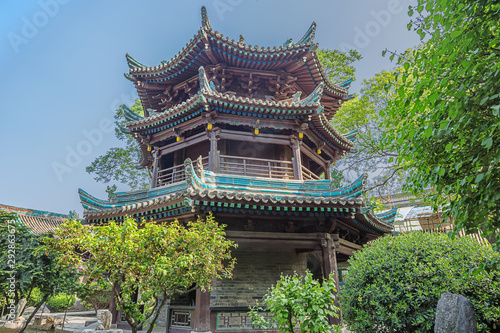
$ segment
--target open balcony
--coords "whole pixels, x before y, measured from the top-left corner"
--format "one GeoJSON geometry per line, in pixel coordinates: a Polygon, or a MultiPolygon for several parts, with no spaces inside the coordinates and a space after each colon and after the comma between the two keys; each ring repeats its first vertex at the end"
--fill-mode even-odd
{"type": "MultiPolygon", "coordinates": [[[[214,162],[214,166],[210,165],[208,156],[202,157],[202,164],[204,169],[228,175],[287,180],[294,180],[294,166],[292,161],[286,161],[224,155],[218,155],[214,162]]],[[[162,186],[175,183],[180,182],[185,180],[185,173],[184,164],[180,164],[157,171],[156,182],[156,187],[162,186]]],[[[318,176],[302,165],[301,170],[302,180],[320,180],[318,176]]]]}

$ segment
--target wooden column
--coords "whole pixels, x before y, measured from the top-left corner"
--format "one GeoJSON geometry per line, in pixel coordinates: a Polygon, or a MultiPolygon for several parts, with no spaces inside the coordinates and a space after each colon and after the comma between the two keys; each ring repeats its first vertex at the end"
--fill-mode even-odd
{"type": "Polygon", "coordinates": [[[210,292],[202,292],[199,288],[196,291],[196,306],[194,322],[194,332],[210,332],[210,292]]]}
{"type": "Polygon", "coordinates": [[[334,241],[339,241],[339,238],[337,234],[331,235],[326,233],[324,237],[321,241],[322,250],[323,272],[324,278],[328,279],[332,273],[334,276],[336,292],[332,292],[335,298],[335,304],[339,309],[339,318],[329,318],[330,323],[336,324],[340,324],[342,316],[338,297],[339,289],[339,279],[338,275],[336,255],[335,248],[336,246],[334,241]]]}
{"type": "Polygon", "coordinates": [[[158,149],[155,149],[153,153],[154,158],[153,163],[152,185],[151,187],[153,188],[157,187],[158,179],[158,163],[159,159],[158,155],[158,149]]]}
{"type": "Polygon", "coordinates": [[[300,146],[302,142],[298,140],[294,135],[291,139],[291,143],[293,154],[293,166],[294,178],[297,180],[303,180],[302,173],[302,168],[301,157],[300,146]]]}
{"type": "Polygon", "coordinates": [[[325,175],[325,179],[330,180],[331,178],[331,171],[332,161],[330,160],[328,160],[326,166],[325,175]]]}
{"type": "Polygon", "coordinates": [[[218,141],[220,138],[220,129],[217,128],[210,131],[209,130],[207,134],[209,138],[210,144],[208,170],[214,172],[218,172],[219,170],[219,160],[218,145],[218,141]]]}

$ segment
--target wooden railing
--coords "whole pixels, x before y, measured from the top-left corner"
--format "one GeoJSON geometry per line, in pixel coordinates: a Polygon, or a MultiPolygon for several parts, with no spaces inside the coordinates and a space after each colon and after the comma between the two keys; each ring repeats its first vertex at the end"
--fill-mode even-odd
{"type": "MultiPolygon", "coordinates": [[[[180,164],[182,165],[177,165],[169,168],[163,169],[158,171],[157,186],[161,186],[165,185],[179,182],[185,180],[185,175],[184,164],[180,164]]],[[[208,156],[202,158],[202,164],[205,169],[208,167],[208,156]]],[[[195,163],[198,161],[194,161],[195,163]]]]}
{"type": "MultiPolygon", "coordinates": [[[[219,155],[219,173],[226,174],[268,178],[283,179],[294,179],[293,162],[289,161],[285,161],[255,158],[223,155],[219,155]]],[[[157,182],[157,186],[161,186],[176,183],[185,180],[185,175],[184,164],[158,170],[157,182]]],[[[303,180],[320,180],[320,177],[302,165],[302,174],[303,180]]],[[[203,169],[208,170],[208,155],[202,158],[203,169]]]]}
{"type": "Polygon", "coordinates": [[[303,180],[320,180],[320,177],[315,174],[311,171],[302,165],[302,174],[303,180]]]}
{"type": "Polygon", "coordinates": [[[265,159],[255,158],[220,155],[219,173],[256,177],[286,179],[294,179],[293,169],[293,165],[291,161],[282,161],[265,159]]]}

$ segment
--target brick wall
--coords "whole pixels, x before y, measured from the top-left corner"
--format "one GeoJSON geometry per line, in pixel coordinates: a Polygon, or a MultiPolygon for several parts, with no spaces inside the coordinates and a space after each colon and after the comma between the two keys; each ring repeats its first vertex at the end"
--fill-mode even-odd
{"type": "Polygon", "coordinates": [[[294,249],[286,250],[238,249],[233,252],[233,256],[237,258],[237,263],[233,273],[233,279],[215,281],[211,294],[211,307],[234,307],[251,306],[255,305],[256,300],[260,302],[260,299],[273,284],[279,279],[281,272],[284,274],[293,274],[294,271],[301,273],[306,270],[306,258],[305,254],[296,254],[294,249]]]}

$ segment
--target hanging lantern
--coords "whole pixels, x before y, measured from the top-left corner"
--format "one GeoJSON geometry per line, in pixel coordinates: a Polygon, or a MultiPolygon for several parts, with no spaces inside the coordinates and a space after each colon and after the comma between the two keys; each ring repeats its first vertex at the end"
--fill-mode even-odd
{"type": "Polygon", "coordinates": [[[317,154],[321,154],[321,149],[318,148],[317,150],[317,154]]]}
{"type": "Polygon", "coordinates": [[[151,147],[149,144],[147,147],[147,151],[150,152],[151,151],[151,147]]]}
{"type": "Polygon", "coordinates": [[[213,126],[211,123],[208,123],[207,126],[207,130],[212,130],[213,126]]]}
{"type": "Polygon", "coordinates": [[[179,136],[177,136],[176,139],[177,142],[180,142],[181,141],[181,137],[179,136]]]}
{"type": "Polygon", "coordinates": [[[303,132],[299,132],[298,135],[299,139],[302,139],[304,136],[303,132]]]}
{"type": "Polygon", "coordinates": [[[257,135],[259,134],[259,129],[257,128],[254,129],[254,134],[257,135]]]}
{"type": "Polygon", "coordinates": [[[336,161],[333,161],[332,164],[332,166],[335,166],[336,165],[336,161]]]}

